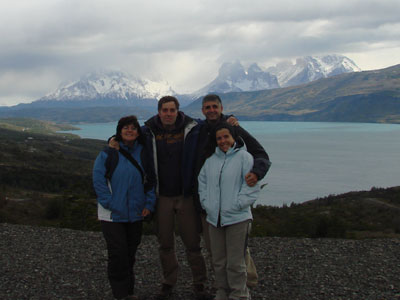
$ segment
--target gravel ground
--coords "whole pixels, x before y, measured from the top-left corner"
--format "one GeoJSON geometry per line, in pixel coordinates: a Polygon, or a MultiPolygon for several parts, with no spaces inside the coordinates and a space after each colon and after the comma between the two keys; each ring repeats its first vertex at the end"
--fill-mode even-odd
{"type": "MultiPolygon", "coordinates": [[[[347,240],[339,239],[255,238],[251,238],[250,243],[251,252],[259,273],[259,285],[251,290],[252,299],[400,299],[400,240],[396,239],[347,240]]],[[[72,230],[4,224],[0,225],[0,299],[20,300],[25,299],[113,299],[106,275],[107,254],[102,234],[98,232],[85,232],[72,230]]],[[[144,236],[138,252],[135,270],[137,282],[136,290],[141,299],[153,299],[159,288],[160,272],[156,240],[154,236],[144,236]]],[[[172,299],[192,299],[190,271],[184,257],[182,245],[178,238],[177,251],[181,266],[180,277],[172,299]]]]}

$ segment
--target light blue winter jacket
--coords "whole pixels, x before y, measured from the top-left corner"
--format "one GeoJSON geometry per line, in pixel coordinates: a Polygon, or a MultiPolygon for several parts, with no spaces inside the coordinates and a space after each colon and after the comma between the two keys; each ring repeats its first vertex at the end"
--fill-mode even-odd
{"type": "MultiPolygon", "coordinates": [[[[141,175],[137,168],[123,155],[119,152],[118,163],[114,171],[110,182],[105,178],[106,170],[105,164],[107,157],[107,153],[103,151],[97,156],[94,164],[93,173],[93,185],[97,196],[98,204],[98,219],[103,221],[124,222],[134,222],[144,219],[141,215],[144,207],[153,212],[156,200],[154,188],[153,188],[145,194],[141,175]]],[[[121,142],[120,146],[129,152],[142,167],[141,156],[141,151],[143,151],[143,146],[136,141],[133,147],[129,148],[121,142]]]]}
{"type": "Polygon", "coordinates": [[[218,219],[220,216],[220,226],[225,226],[235,224],[247,220],[252,219],[251,206],[257,199],[260,191],[258,182],[254,187],[249,187],[246,183],[245,176],[253,166],[253,157],[245,150],[245,146],[242,146],[237,143],[225,153],[217,147],[215,153],[210,157],[206,161],[202,168],[198,177],[200,202],[207,215],[207,222],[217,227],[218,223],[218,219]]]}

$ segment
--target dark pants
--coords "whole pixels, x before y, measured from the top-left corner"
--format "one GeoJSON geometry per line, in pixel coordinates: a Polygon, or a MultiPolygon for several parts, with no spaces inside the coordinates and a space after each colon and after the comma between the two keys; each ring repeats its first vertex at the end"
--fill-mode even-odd
{"type": "Polygon", "coordinates": [[[199,217],[195,210],[192,197],[188,198],[181,196],[168,197],[166,196],[160,196],[157,203],[157,212],[156,216],[160,259],[163,272],[163,279],[162,283],[174,286],[177,281],[179,265],[176,255],[175,242],[175,219],[177,222],[180,235],[186,250],[187,259],[192,272],[193,284],[204,284],[207,278],[205,262],[201,252],[200,243],[201,239],[198,219],[199,217]]]}
{"type": "Polygon", "coordinates": [[[138,247],[141,241],[142,229],[142,221],[131,223],[127,223],[109,222],[101,221],[102,232],[106,241],[108,252],[108,276],[114,297],[120,299],[133,294],[134,290],[134,284],[135,280],[134,275],[133,268],[135,261],[135,255],[138,247]]]}

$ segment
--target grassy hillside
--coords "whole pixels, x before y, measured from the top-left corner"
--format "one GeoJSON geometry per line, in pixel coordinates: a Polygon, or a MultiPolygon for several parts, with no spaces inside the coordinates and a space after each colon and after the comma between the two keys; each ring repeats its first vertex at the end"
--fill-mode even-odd
{"type": "MultiPolygon", "coordinates": [[[[59,126],[30,120],[15,120],[8,122],[13,124],[14,129],[0,127],[0,208],[0,222],[63,227],[86,230],[99,230],[95,196],[92,186],[91,173],[94,159],[105,145],[103,140],[81,139],[76,136],[57,134],[51,130],[59,126]],[[42,133],[34,133],[20,128],[33,128],[40,127],[42,133]]],[[[400,186],[386,189],[375,188],[370,191],[350,193],[318,199],[304,203],[281,207],[259,206],[253,209],[254,217],[252,236],[330,237],[353,238],[378,237],[400,237],[400,186]]],[[[145,233],[152,233],[152,224],[146,224],[145,233]]]]}
{"type": "Polygon", "coordinates": [[[13,129],[3,128],[11,126],[0,126],[0,175],[0,220],[15,223],[50,224],[56,225],[62,224],[63,220],[56,220],[63,215],[62,210],[76,203],[80,206],[84,203],[88,203],[95,208],[95,197],[91,182],[91,171],[95,157],[105,145],[103,141],[88,139],[81,139],[77,136],[61,134],[56,134],[53,129],[65,129],[66,127],[33,120],[15,120],[6,124],[14,123],[13,129]],[[20,130],[26,128],[37,128],[34,130],[20,130]],[[34,133],[38,130],[42,133],[34,133]]]}
{"type": "Polygon", "coordinates": [[[253,229],[253,234],[261,236],[265,235],[269,236],[316,237],[331,237],[360,238],[383,237],[400,237],[400,187],[395,187],[391,188],[374,188],[369,191],[352,192],[339,195],[333,195],[323,198],[313,200],[300,204],[294,204],[280,208],[264,206],[259,206],[253,210],[255,219],[253,229]]]}

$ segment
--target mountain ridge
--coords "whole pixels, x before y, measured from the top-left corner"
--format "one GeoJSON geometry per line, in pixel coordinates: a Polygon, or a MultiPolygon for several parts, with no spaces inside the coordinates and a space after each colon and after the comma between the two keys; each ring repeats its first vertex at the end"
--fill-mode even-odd
{"type": "Polygon", "coordinates": [[[362,71],[352,60],[342,55],[326,55],[324,56],[308,56],[297,58],[295,62],[287,61],[280,62],[274,66],[268,67],[265,71],[256,63],[252,63],[247,69],[237,60],[231,63],[225,63],[221,66],[217,77],[206,86],[193,93],[198,97],[210,93],[220,93],[237,92],[254,91],[293,86],[308,83],[321,78],[325,78],[344,73],[357,72],[362,71]]]}
{"type": "Polygon", "coordinates": [[[253,91],[276,88],[306,83],[322,77],[327,77],[334,74],[361,70],[348,58],[341,55],[327,55],[325,56],[310,56],[297,58],[296,63],[284,62],[263,70],[256,62],[252,63],[248,68],[244,68],[240,61],[226,62],[221,65],[218,76],[204,87],[192,93],[183,95],[178,93],[165,81],[154,81],[144,78],[139,78],[121,71],[109,70],[100,70],[85,74],[77,80],[60,84],[56,90],[30,103],[21,106],[60,107],[79,106],[104,106],[123,105],[150,107],[155,107],[158,99],[165,95],[177,95],[184,106],[194,100],[211,92],[218,93],[253,91]]]}
{"type": "MultiPolygon", "coordinates": [[[[298,86],[251,92],[221,94],[225,113],[232,114],[244,120],[294,121],[339,121],[372,122],[383,122],[400,123],[400,64],[385,69],[342,74],[326,78],[322,78],[312,82],[298,86]]],[[[201,116],[201,98],[186,107],[185,111],[194,116],[201,116]]]]}
{"type": "MultiPolygon", "coordinates": [[[[304,84],[279,88],[240,92],[236,86],[236,92],[218,93],[223,100],[225,113],[232,114],[243,120],[286,121],[323,121],[400,123],[400,64],[385,69],[368,71],[350,72],[320,78],[304,84]]],[[[101,98],[69,101],[62,98],[56,101],[51,101],[49,96],[32,104],[22,104],[12,107],[0,108],[0,117],[28,117],[60,122],[101,122],[114,121],[129,113],[137,114],[141,118],[146,119],[156,113],[157,99],[129,98],[126,93],[125,97],[113,98],[101,98]]],[[[248,88],[257,86],[252,84],[254,80],[259,84],[273,77],[262,77],[266,74],[257,64],[253,64],[246,70],[238,60],[233,64],[226,64],[220,74],[231,81],[231,85],[222,86],[228,90],[234,86],[233,81],[239,82],[248,88]]],[[[201,113],[201,96],[190,100],[190,95],[177,95],[184,112],[195,117],[203,117],[201,113]]],[[[319,73],[327,74],[336,73],[338,68],[332,65],[319,73]]],[[[297,66],[311,61],[313,65],[319,59],[310,57],[306,60],[298,61],[297,66]]],[[[286,69],[290,69],[289,63],[283,63],[286,69]]],[[[299,78],[299,73],[289,78],[299,78]]],[[[272,82],[277,83],[277,76],[272,82]]]]}

